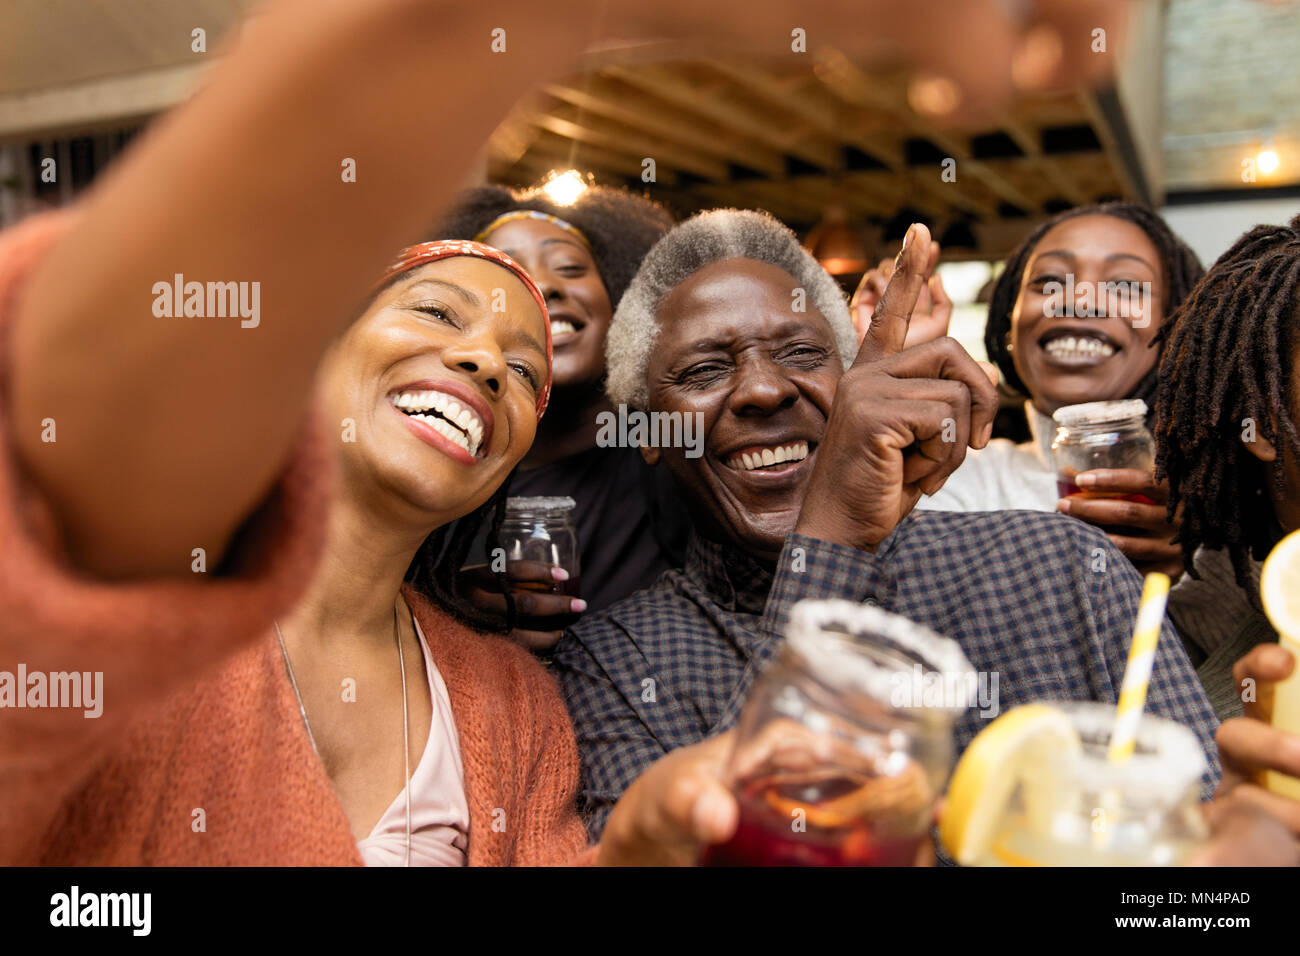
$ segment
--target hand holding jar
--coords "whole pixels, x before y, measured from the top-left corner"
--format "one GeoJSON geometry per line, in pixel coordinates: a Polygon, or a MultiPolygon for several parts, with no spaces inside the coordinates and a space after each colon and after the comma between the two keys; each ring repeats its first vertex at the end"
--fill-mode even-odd
{"type": "Polygon", "coordinates": [[[1146,402],[1135,400],[1098,402],[1062,407],[1052,416],[1060,428],[1052,447],[1060,496],[1057,510],[1105,530],[1111,541],[1142,573],[1163,572],[1176,581],[1183,571],[1181,546],[1173,541],[1181,526],[1181,516],[1167,517],[1168,485],[1154,480],[1154,443],[1144,421],[1147,410],[1146,402]]]}

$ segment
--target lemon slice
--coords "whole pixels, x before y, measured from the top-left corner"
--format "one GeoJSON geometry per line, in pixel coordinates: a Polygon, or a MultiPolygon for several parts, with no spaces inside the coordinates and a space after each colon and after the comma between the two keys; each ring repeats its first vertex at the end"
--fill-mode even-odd
{"type": "MultiPolygon", "coordinates": [[[[1300,665],[1300,532],[1293,532],[1279,542],[1265,559],[1260,580],[1260,595],[1268,620],[1279,633],[1282,646],[1290,651],[1300,665]]],[[[1274,686],[1272,726],[1293,733],[1300,733],[1300,666],[1296,666],[1290,676],[1274,686]]],[[[1300,780],[1275,771],[1265,771],[1265,782],[1269,790],[1294,799],[1300,799],[1300,780]]]]}
{"type": "Polygon", "coordinates": [[[1261,572],[1260,585],[1261,599],[1268,618],[1280,635],[1295,643],[1300,643],[1300,530],[1287,535],[1275,546],[1266,559],[1261,572]]]}
{"type": "Polygon", "coordinates": [[[1080,751],[1082,746],[1075,727],[1067,715],[1047,704],[1029,704],[1014,709],[998,718],[974,738],[961,757],[951,779],[939,828],[940,840],[951,857],[962,865],[971,865],[986,854],[995,838],[1014,788],[1021,776],[1021,770],[1053,751],[1080,751]]]}

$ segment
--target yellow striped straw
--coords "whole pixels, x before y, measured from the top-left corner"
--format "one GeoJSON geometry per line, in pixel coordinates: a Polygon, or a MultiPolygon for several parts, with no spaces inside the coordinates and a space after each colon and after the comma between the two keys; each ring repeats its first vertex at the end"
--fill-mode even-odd
{"type": "Polygon", "coordinates": [[[1114,727],[1108,752],[1108,761],[1117,764],[1128,759],[1134,751],[1137,733],[1147,694],[1157,644],[1165,611],[1171,579],[1161,573],[1151,573],[1146,576],[1132,641],[1117,707],[1114,727]]]}

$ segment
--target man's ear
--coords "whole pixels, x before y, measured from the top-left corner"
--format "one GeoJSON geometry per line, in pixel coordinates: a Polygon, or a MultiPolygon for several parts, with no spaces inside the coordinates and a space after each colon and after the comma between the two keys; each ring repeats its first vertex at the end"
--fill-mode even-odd
{"type": "MultiPolygon", "coordinates": [[[[1277,451],[1274,445],[1263,435],[1252,429],[1252,434],[1249,441],[1243,438],[1243,442],[1248,452],[1261,461],[1268,463],[1277,460],[1277,451]]],[[[1276,415],[1270,415],[1271,426],[1275,433],[1278,427],[1276,415]]]]}
{"type": "Polygon", "coordinates": [[[657,464],[660,459],[660,448],[651,446],[640,446],[639,450],[643,459],[648,465],[653,466],[657,464]]]}

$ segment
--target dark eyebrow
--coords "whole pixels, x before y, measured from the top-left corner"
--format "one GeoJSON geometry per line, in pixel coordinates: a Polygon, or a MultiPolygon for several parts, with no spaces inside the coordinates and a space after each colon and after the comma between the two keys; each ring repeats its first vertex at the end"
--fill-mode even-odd
{"type": "Polygon", "coordinates": [[[560,243],[569,245],[581,250],[586,251],[584,246],[576,240],[565,237],[554,237],[542,241],[541,245],[545,246],[560,243]]]}
{"type": "Polygon", "coordinates": [[[546,347],[531,334],[520,329],[516,329],[508,333],[507,340],[510,345],[521,345],[535,350],[544,357],[546,354],[546,347]]]}
{"type": "Polygon", "coordinates": [[[1115,253],[1107,257],[1107,262],[1111,262],[1121,259],[1132,259],[1146,266],[1153,272],[1158,273],[1160,270],[1143,258],[1135,254],[1125,253],[1115,253]]]}
{"type": "MultiPolygon", "coordinates": [[[[1122,259],[1132,259],[1144,265],[1153,272],[1159,272],[1157,268],[1139,255],[1128,253],[1118,252],[1107,256],[1105,260],[1109,264],[1122,259]]],[[[1048,256],[1056,256],[1073,261],[1077,258],[1073,253],[1067,250],[1047,250],[1049,251],[1037,252],[1034,256],[1035,260],[1048,256]]]]}
{"type": "MultiPolygon", "coordinates": [[[[580,251],[588,252],[590,256],[589,250],[576,240],[565,237],[555,237],[542,240],[539,245],[543,247],[555,244],[563,244],[568,245],[580,251]]],[[[518,260],[520,256],[517,250],[512,251],[510,248],[501,248],[501,251],[512,258],[518,260]]]]}
{"type": "Polygon", "coordinates": [[[464,301],[477,308],[484,307],[484,299],[475,291],[453,282],[442,279],[430,277],[423,277],[410,284],[407,288],[411,289],[427,284],[442,287],[460,296],[464,301]]]}

